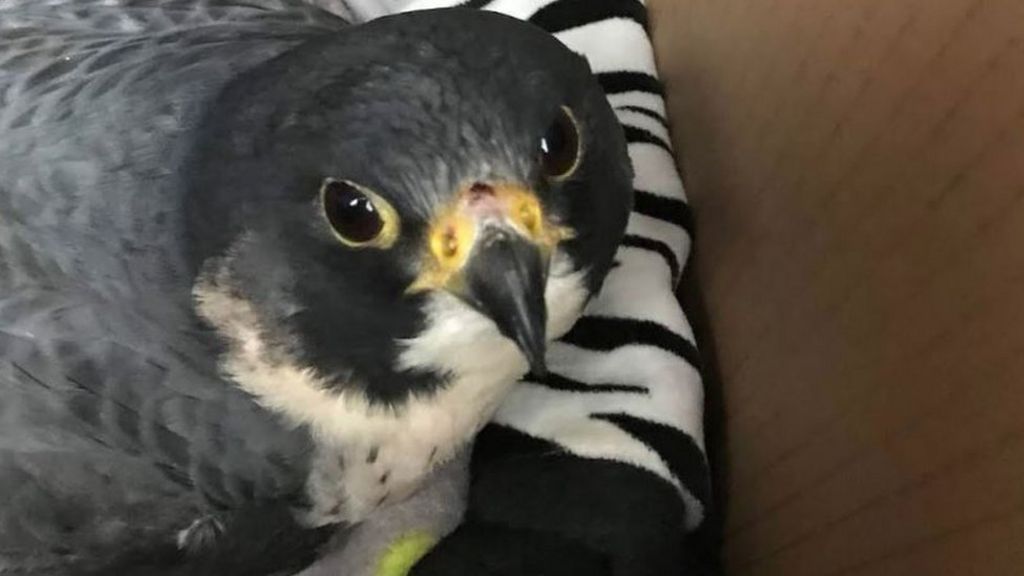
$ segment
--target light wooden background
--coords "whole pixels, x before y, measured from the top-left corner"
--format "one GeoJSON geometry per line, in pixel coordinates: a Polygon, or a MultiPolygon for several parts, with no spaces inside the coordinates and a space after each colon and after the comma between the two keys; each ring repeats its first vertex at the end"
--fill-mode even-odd
{"type": "Polygon", "coordinates": [[[724,553],[730,576],[1024,575],[1024,1],[1015,0],[650,0],[659,62],[667,83],[671,119],[697,222],[697,268],[711,326],[726,403],[728,509],[724,553]]]}

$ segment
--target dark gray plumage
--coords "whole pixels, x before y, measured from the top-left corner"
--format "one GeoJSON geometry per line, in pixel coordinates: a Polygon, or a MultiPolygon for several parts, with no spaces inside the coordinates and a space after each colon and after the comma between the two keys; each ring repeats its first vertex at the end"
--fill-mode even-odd
{"type": "MultiPolygon", "coordinates": [[[[511,380],[525,372],[525,360],[506,336],[526,348],[544,346],[516,330],[564,331],[573,314],[556,309],[576,287],[584,299],[599,288],[628,215],[630,175],[622,135],[584,64],[549,37],[509,18],[470,11],[439,11],[389,18],[356,27],[299,0],[58,2],[0,1],[0,495],[0,572],[55,573],[269,573],[307,563],[331,523],[353,521],[410,486],[436,463],[438,442],[446,455],[487,418],[501,392],[496,379],[511,380]],[[440,208],[461,193],[499,197],[509,182],[535,192],[546,218],[570,230],[549,253],[526,244],[485,260],[469,256],[470,288],[409,290],[425,267],[425,243],[440,208]],[[325,177],[357,182],[391,205],[402,225],[387,248],[354,248],[337,242],[318,202],[325,177]],[[536,146],[560,106],[569,106],[582,134],[582,158],[570,177],[546,180],[536,146]],[[540,284],[529,312],[504,312],[518,296],[490,293],[503,261],[531,263],[521,282],[540,284]],[[466,328],[466,342],[431,330],[485,319],[466,328]],[[315,399],[344,398],[329,414],[285,388],[315,399]],[[479,364],[449,358],[454,346],[479,364]],[[323,494],[345,479],[336,501],[323,494]],[[496,388],[482,400],[477,387],[496,388]],[[201,528],[177,540],[197,520],[201,528]]],[[[493,234],[499,248],[511,231],[493,234]]]]}

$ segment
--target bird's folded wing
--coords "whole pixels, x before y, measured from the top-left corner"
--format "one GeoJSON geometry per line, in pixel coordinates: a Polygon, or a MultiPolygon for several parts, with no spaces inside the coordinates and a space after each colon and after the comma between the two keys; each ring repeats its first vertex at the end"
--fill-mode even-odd
{"type": "MultiPolygon", "coordinates": [[[[66,33],[77,32],[94,36],[108,32],[119,34],[132,34],[140,32],[159,33],[185,26],[194,27],[220,23],[229,23],[234,27],[250,22],[259,25],[296,24],[302,27],[310,25],[335,26],[338,18],[347,16],[346,11],[333,9],[345,6],[337,0],[171,0],[45,0],[0,0],[0,31],[43,26],[53,31],[58,26],[66,33]],[[321,9],[320,5],[332,7],[331,11],[321,9]]],[[[7,35],[8,40],[17,39],[7,35]]]]}
{"type": "MultiPolygon", "coordinates": [[[[231,71],[272,57],[298,41],[346,26],[345,19],[301,0],[102,0],[0,0],[0,132],[29,125],[51,114],[60,115],[70,109],[102,112],[100,99],[144,78],[164,82],[167,90],[181,90],[183,84],[197,83],[204,73],[211,88],[217,88],[220,79],[232,76],[231,71]]],[[[154,107],[143,111],[154,119],[165,109],[154,107]]]]}
{"type": "Polygon", "coordinates": [[[285,499],[301,493],[310,443],[306,432],[285,426],[239,391],[210,376],[186,354],[169,346],[156,346],[141,335],[120,327],[117,309],[37,290],[28,298],[9,297],[0,302],[0,440],[0,491],[6,503],[0,507],[0,568],[68,561],[111,546],[146,545],[184,528],[212,508],[285,499]]]}

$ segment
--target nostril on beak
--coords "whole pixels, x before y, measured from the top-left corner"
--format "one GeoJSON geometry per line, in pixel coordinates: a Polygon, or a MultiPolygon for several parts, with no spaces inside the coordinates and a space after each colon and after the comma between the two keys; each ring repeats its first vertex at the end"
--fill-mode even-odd
{"type": "Polygon", "coordinates": [[[492,197],[495,195],[495,191],[493,187],[487,184],[480,182],[475,182],[469,189],[469,198],[470,202],[475,202],[487,197],[492,197]]]}

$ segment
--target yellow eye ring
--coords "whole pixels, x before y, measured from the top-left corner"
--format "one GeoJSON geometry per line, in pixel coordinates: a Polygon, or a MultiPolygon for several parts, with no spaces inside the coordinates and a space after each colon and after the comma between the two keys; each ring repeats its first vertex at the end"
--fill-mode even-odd
{"type": "Polygon", "coordinates": [[[367,188],[350,181],[326,178],[321,186],[320,193],[321,212],[334,234],[344,245],[355,248],[370,247],[384,249],[390,248],[398,238],[400,230],[400,219],[394,208],[378,194],[367,188]]]}

